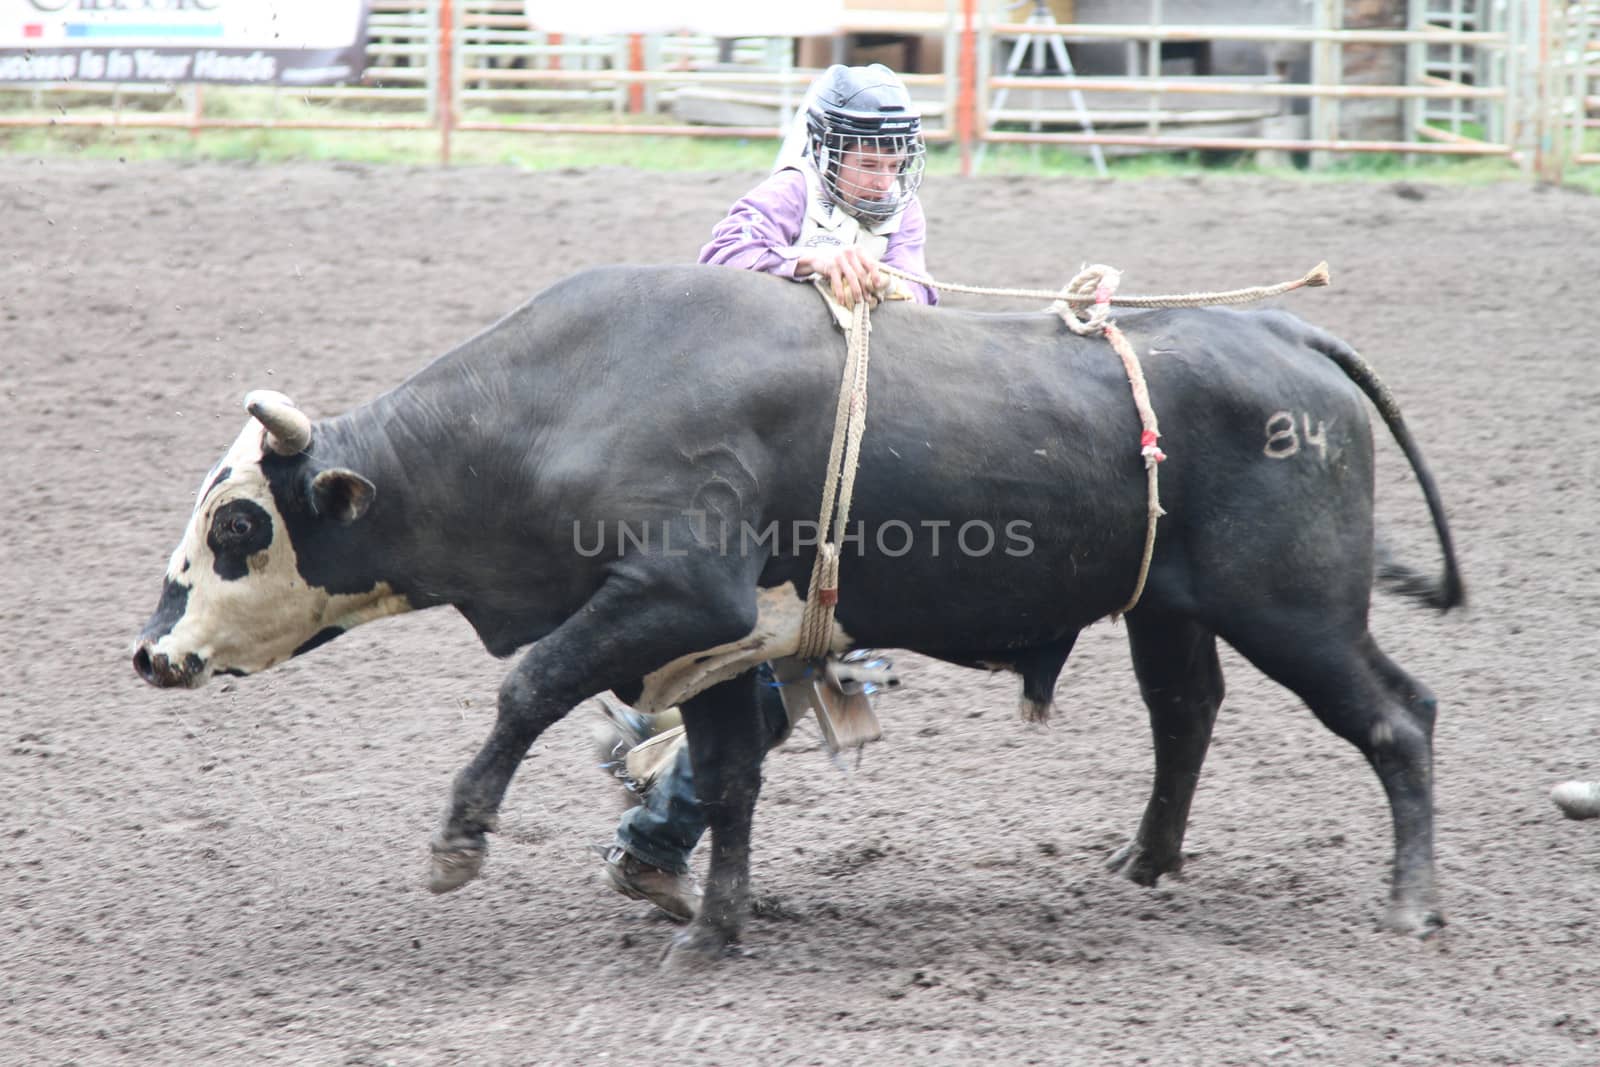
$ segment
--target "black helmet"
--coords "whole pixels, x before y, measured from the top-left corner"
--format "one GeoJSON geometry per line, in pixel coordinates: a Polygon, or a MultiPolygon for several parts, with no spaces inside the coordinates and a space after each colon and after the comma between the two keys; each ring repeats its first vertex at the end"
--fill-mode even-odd
{"type": "Polygon", "coordinates": [[[846,211],[868,224],[885,221],[901,210],[920,185],[926,158],[919,113],[902,81],[886,66],[848,67],[836,63],[819,76],[810,95],[807,109],[808,149],[830,198],[846,211]],[[887,157],[893,171],[862,168],[845,171],[842,166],[847,151],[870,157],[887,157]],[[892,174],[892,184],[882,190],[885,173],[892,174]]]}

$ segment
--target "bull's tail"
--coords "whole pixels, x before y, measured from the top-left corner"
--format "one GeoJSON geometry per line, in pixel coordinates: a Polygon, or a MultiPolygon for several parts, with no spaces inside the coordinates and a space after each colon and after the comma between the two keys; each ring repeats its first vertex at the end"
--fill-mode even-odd
{"type": "Polygon", "coordinates": [[[1440,545],[1444,567],[1442,575],[1434,579],[1397,562],[1383,544],[1378,546],[1377,579],[1380,585],[1394,593],[1418,599],[1443,612],[1465,603],[1465,593],[1450,532],[1436,483],[1402,416],[1396,399],[1369,364],[1349,345],[1327,333],[1313,328],[1308,330],[1306,340],[1311,347],[1335,362],[1372,402],[1412,467],[1426,501],[1440,545]]]}

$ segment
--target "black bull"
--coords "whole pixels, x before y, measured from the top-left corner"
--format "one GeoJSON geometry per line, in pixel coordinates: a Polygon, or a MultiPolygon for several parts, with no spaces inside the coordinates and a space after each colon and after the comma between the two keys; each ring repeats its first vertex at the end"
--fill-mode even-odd
{"type": "MultiPolygon", "coordinates": [[[[680,701],[714,842],[704,906],[674,947],[682,958],[712,954],[737,936],[746,910],[749,837],[763,754],[753,667],[794,651],[794,620],[816,555],[812,544],[845,347],[811,291],[770,277],[717,268],[605,268],[569,278],[371,403],[311,427],[296,410],[259,413],[206,485],[135,655],[135,667],[154,685],[201,685],[213,673],[258,671],[382,613],[448,604],[460,609],[495,656],[527,649],[502,685],[493,733],[457,779],[434,847],[434,888],[451,889],[477,875],[506,789],[532,741],[577,704],[608,689],[651,709],[680,701]],[[310,447],[290,446],[294,416],[310,429],[310,447]]],[[[1155,742],[1155,782],[1141,825],[1111,866],[1143,885],[1179,868],[1188,812],[1224,689],[1217,638],[1302,698],[1326,726],[1361,750],[1387,790],[1396,836],[1387,926],[1424,934],[1440,925],[1433,876],[1432,695],[1379,650],[1367,627],[1374,577],[1445,610],[1463,599],[1448,531],[1433,481],[1389,394],[1348,345],[1284,312],[1205,309],[1123,313],[1118,320],[1142,358],[1168,459],[1160,468],[1161,519],[1146,590],[1125,623],[1155,742]],[[1445,558],[1440,580],[1375,560],[1370,400],[1404,451],[1424,491],[1445,558]]],[[[981,314],[889,304],[873,314],[870,400],[838,600],[836,646],[905,648],[958,664],[1016,670],[1034,710],[1045,708],[1078,632],[1126,603],[1139,570],[1148,506],[1139,425],[1124,369],[1104,340],[1076,338],[1051,314],[981,314]]]]}

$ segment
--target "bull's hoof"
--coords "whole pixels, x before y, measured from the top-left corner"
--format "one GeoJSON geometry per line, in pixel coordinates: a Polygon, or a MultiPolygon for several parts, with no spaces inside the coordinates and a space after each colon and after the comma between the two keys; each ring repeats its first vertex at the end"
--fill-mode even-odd
{"type": "Polygon", "coordinates": [[[731,940],[725,933],[712,927],[694,923],[674,936],[667,946],[661,961],[661,969],[682,973],[704,972],[715,968],[719,963],[735,954],[731,940]]]}
{"type": "Polygon", "coordinates": [[[431,845],[431,866],[429,888],[432,893],[439,894],[449,892],[479,877],[487,852],[487,845],[481,841],[476,842],[460,839],[445,841],[436,838],[431,845]]]}
{"type": "Polygon", "coordinates": [[[1442,914],[1435,908],[1392,904],[1380,924],[1387,931],[1426,940],[1438,934],[1447,924],[1442,914]]]}
{"type": "Polygon", "coordinates": [[[1135,839],[1115,852],[1106,862],[1107,869],[1137,884],[1148,887],[1154,887],[1162,875],[1179,873],[1183,864],[1181,856],[1171,861],[1162,863],[1135,839]]]}

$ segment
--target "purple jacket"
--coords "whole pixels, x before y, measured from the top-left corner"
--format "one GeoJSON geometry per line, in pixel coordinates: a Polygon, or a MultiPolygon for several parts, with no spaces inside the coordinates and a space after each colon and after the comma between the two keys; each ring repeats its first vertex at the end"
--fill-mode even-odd
{"type": "MultiPolygon", "coordinates": [[[[805,177],[798,170],[786,169],[776,172],[734,204],[725,218],[714,228],[711,240],[701,249],[697,262],[765,272],[793,279],[795,268],[794,243],[799,239],[807,207],[805,177]]],[[[890,235],[882,263],[910,273],[927,276],[924,255],[926,220],[919,200],[913,198],[903,212],[897,230],[890,235]]],[[[937,293],[921,285],[906,282],[916,301],[929,305],[937,304],[937,293]]]]}

